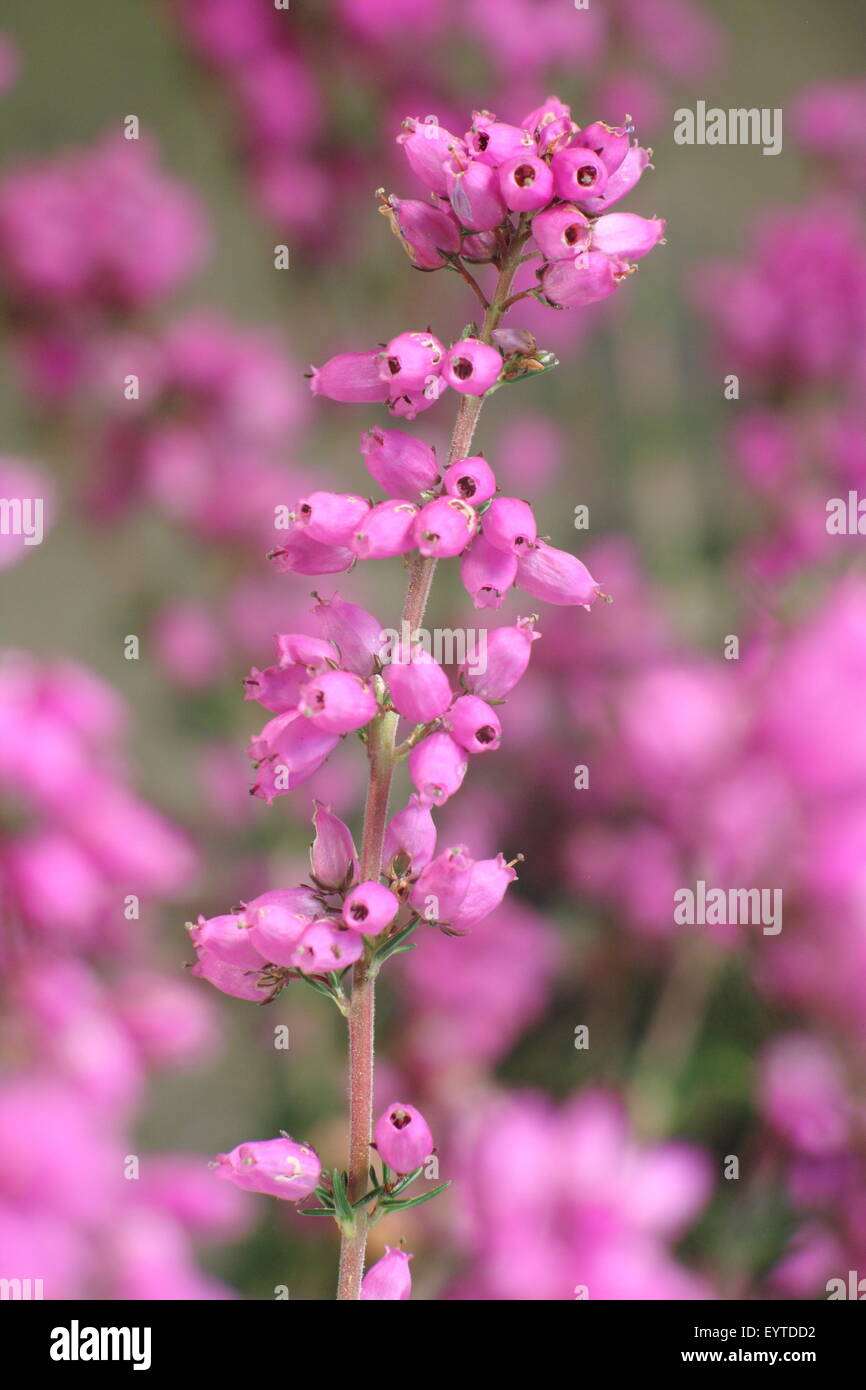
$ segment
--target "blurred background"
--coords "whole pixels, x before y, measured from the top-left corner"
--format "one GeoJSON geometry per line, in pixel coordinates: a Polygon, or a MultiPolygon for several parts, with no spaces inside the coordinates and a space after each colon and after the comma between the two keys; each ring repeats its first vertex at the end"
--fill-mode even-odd
{"type": "MultiPolygon", "coordinates": [[[[374,1228],[373,1254],[402,1238],[413,1253],[414,1298],[501,1300],[591,1298],[817,1298],[866,1262],[863,1042],[866,1031],[866,591],[861,536],[828,533],[827,501],[866,493],[866,236],[866,110],[861,6],[854,0],[589,0],[343,0],[278,9],[268,0],[80,0],[73,23],[61,3],[6,0],[0,38],[0,496],[45,498],[44,543],[0,536],[0,885],[3,1021],[0,1033],[0,1277],[43,1278],[46,1297],[149,1298],[332,1298],[336,1235],[291,1208],[214,1181],[207,1161],[238,1143],[287,1130],[339,1165],[345,1152],[344,1021],[311,992],[292,987],[264,1010],[189,977],[184,923],[304,876],[314,796],[360,830],[364,766],[348,741],[303,789],[268,806],[250,796],[246,743],[262,721],[243,699],[243,676],[271,662],[273,634],[304,628],[314,589],[365,604],[389,627],[398,617],[399,559],[312,581],[268,570],[274,508],[315,486],[361,489],[358,432],[383,421],[380,406],[335,406],[309,394],[308,365],[427,324],[444,340],[473,315],[461,280],[414,271],[377,211],[376,189],[423,197],[394,141],[404,117],[430,115],[461,133],[479,108],[516,122],[554,91],[582,123],[631,117],[654,162],[626,207],[667,221],[667,240],[610,302],[561,314],[535,303],[513,316],[561,359],[558,370],[495,394],[477,438],[506,490],[531,498],[544,533],[585,560],[614,603],[542,612],[530,671],[502,712],[505,741],[442,814],[440,842],[527,858],[508,902],[466,939],[432,936],[383,973],[377,1104],[405,1095],[431,1119],[448,1196],[374,1228]],[[675,926],[673,893],[698,882],[782,890],[784,928],[675,926]],[[696,105],[782,109],[783,150],[675,144],[675,110],[696,105]]],[[[498,616],[477,612],[443,565],[429,625],[515,622],[533,603],[512,591],[498,616]]],[[[453,412],[448,398],[410,428],[445,449],[453,412]]]]}

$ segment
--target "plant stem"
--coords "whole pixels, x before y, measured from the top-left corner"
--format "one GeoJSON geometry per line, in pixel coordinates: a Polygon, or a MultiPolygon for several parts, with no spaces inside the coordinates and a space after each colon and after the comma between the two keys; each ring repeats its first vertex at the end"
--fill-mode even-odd
{"type": "MultiPolygon", "coordinates": [[[[375,987],[366,956],[353,966],[351,999],[348,1015],[349,1045],[349,1144],[348,1197],[353,1204],[365,1195],[368,1183],[373,1115],[375,987]]],[[[382,857],[389,798],[395,762],[397,716],[390,712],[381,714],[370,724],[367,745],[369,776],[365,810],[360,869],[361,880],[378,880],[382,869],[382,857]]],[[[337,1299],[341,1301],[359,1301],[369,1223],[366,1206],[357,1209],[352,1233],[342,1232],[337,1299]]],[[[479,338],[488,345],[508,305],[508,296],[529,232],[527,220],[523,217],[502,260],[494,297],[487,307],[479,338]]],[[[436,558],[416,554],[409,567],[409,580],[401,619],[412,634],[422,625],[437,564],[436,558]]],[[[462,396],[450,444],[448,464],[468,456],[484,397],[462,396]]]]}

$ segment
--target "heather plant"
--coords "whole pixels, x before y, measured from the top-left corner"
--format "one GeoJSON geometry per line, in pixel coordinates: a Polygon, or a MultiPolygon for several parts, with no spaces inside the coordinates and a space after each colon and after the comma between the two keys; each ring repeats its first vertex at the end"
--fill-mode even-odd
{"type": "Polygon", "coordinates": [[[357,734],[367,755],[368,783],[360,851],[349,828],[326,805],[316,804],[309,881],[266,890],[234,911],[191,925],[196,974],[236,997],[264,1003],[298,980],[332,1001],[349,1022],[349,1162],[325,1171],[312,1148],[287,1136],[242,1144],[217,1159],[217,1175],[248,1189],[314,1205],[300,1210],[333,1217],[341,1236],[339,1299],[407,1299],[409,1292],[408,1256],[393,1248],[364,1276],[367,1231],[380,1218],[431,1201],[448,1183],[409,1190],[436,1171],[433,1136],[421,1111],[403,1099],[392,1102],[373,1123],[375,981],[387,960],[420,947],[423,927],[457,938],[476,929],[502,902],[522,856],[475,858],[467,843],[439,845],[433,813],[459,792],[473,760],[498,748],[504,734],[499,710],[525,673],[537,638],[535,613],[489,631],[483,664],[466,660],[452,676],[420,640],[428,598],[439,561],[458,558],[463,582],[476,607],[497,610],[513,585],[539,602],[590,610],[603,591],[579,558],[547,543],[528,500],[500,494],[494,465],[472,448],[483,403],[493,393],[556,367],[556,359],[507,316],[530,298],[557,310],[578,307],[612,296],[664,234],[664,222],[610,210],[635,186],[650,162],[627,126],[577,125],[567,105],[551,96],[516,125],[477,111],[464,137],[455,136],[432,117],[407,119],[397,141],[428,197],[405,200],[381,194],[383,210],[414,267],[461,275],[481,309],[450,346],[426,328],[406,330],[382,345],[339,355],[310,371],[312,393],[348,404],[381,404],[393,418],[414,420],[452,391],[459,399],[448,455],[441,463],[430,445],[398,428],[375,426],[360,438],[366,469],[387,498],[315,489],[275,512],[280,541],[269,556],[278,573],[317,576],[349,571],[361,560],[402,557],[409,577],[402,612],[393,627],[340,595],[316,596],[314,631],[279,634],[274,664],[250,672],[245,693],[272,715],[249,749],[256,769],[252,792],[269,802],[305,783],[349,734],[357,734]],[[392,779],[403,761],[414,789],[406,806],[388,818],[392,779]],[[530,264],[536,277],[526,288],[514,288],[517,271],[530,264]]]}

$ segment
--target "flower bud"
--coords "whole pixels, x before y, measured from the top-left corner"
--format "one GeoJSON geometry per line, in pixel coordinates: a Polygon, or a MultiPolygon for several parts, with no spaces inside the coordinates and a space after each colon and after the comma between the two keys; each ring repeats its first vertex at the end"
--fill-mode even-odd
{"type": "Polygon", "coordinates": [[[452,158],[446,164],[445,170],[447,195],[456,216],[465,228],[478,232],[489,231],[499,226],[505,218],[507,211],[500,187],[498,171],[487,164],[474,160],[468,163],[452,158]]]}
{"type": "Polygon", "coordinates": [[[565,201],[574,200],[582,202],[586,198],[603,193],[608,181],[608,172],[603,159],[592,150],[580,147],[573,147],[561,151],[553,156],[550,166],[557,196],[565,201]]]}
{"type": "Polygon", "coordinates": [[[491,498],[496,491],[497,485],[493,470],[481,455],[458,460],[449,466],[443,477],[443,485],[447,494],[477,506],[491,498]]]}
{"type": "Polygon", "coordinates": [[[422,802],[428,804],[442,805],[460,788],[466,772],[468,764],[466,752],[446,733],[437,731],[421,741],[411,752],[408,759],[409,774],[422,802]]]}
{"type": "Polygon", "coordinates": [[[589,248],[591,239],[592,227],[587,217],[572,203],[562,203],[546,210],[533,220],[532,227],[533,238],[547,260],[554,260],[572,257],[578,252],[589,248]]]}
{"type": "Polygon", "coordinates": [[[562,102],[555,96],[549,96],[541,105],[535,108],[521,121],[521,125],[535,135],[542,131],[552,122],[563,119],[570,119],[571,114],[569,106],[562,102]]]}
{"type": "Polygon", "coordinates": [[[422,122],[415,118],[407,118],[403,123],[403,129],[396,142],[401,146],[414,173],[429,189],[438,194],[447,194],[448,190],[444,166],[452,151],[465,151],[464,141],[439,125],[434,116],[422,122]]]}
{"type": "Polygon", "coordinates": [[[311,367],[310,389],[314,394],[345,403],[368,402],[380,402],[388,399],[389,389],[379,376],[379,352],[340,354],[329,359],[319,368],[311,367]]]}
{"type": "Polygon", "coordinates": [[[430,376],[439,375],[445,350],[441,342],[430,333],[405,332],[388,341],[380,356],[380,376],[389,386],[391,395],[404,391],[422,390],[430,376]]]}
{"type": "Polygon", "coordinates": [[[498,254],[499,248],[494,230],[466,236],[462,239],[461,250],[461,259],[467,262],[482,264],[491,262],[498,254]]]}
{"type": "Polygon", "coordinates": [[[452,700],[452,692],[447,676],[438,662],[422,647],[401,645],[395,652],[391,660],[384,669],[384,675],[394,707],[400,715],[414,724],[423,724],[437,718],[447,710],[452,700]]]}
{"type": "Polygon", "coordinates": [[[411,1275],[407,1263],[413,1258],[412,1254],[386,1245],[385,1254],[369,1268],[362,1281],[360,1297],[362,1301],[408,1301],[411,1290],[411,1275]]]}
{"type": "Polygon", "coordinates": [[[344,902],[342,916],[347,926],[364,935],[376,936],[392,923],[400,907],[400,901],[393,892],[379,882],[371,880],[360,883],[350,891],[344,902]]]}
{"type": "Polygon", "coordinates": [[[482,532],[474,540],[471,546],[461,557],[461,579],[476,609],[499,609],[505,593],[514,583],[517,573],[517,556],[511,552],[501,550],[492,545],[482,532]]]}
{"type": "Polygon", "coordinates": [[[459,931],[468,931],[475,927],[500,905],[508,887],[517,877],[515,870],[508,864],[501,853],[496,858],[477,861],[473,864],[467,888],[460,905],[450,919],[450,926],[459,931]]]}
{"type": "Polygon", "coordinates": [[[321,732],[334,735],[341,735],[360,728],[376,716],[378,707],[375,695],[363,679],[350,672],[332,669],[312,679],[303,686],[299,698],[298,711],[310,719],[321,732]]]}
{"type": "Polygon", "coordinates": [[[416,492],[422,492],[434,486],[439,480],[435,451],[425,443],[402,431],[394,429],[383,429],[376,427],[361,436],[361,449],[368,472],[384,491],[394,497],[401,498],[416,492]]]}
{"type": "Polygon", "coordinates": [[[535,541],[537,533],[536,523],[531,507],[524,501],[514,498],[494,498],[483,519],[483,533],[489,543],[496,548],[521,556],[529,550],[535,541]]]}
{"type": "Polygon", "coordinates": [[[391,194],[382,210],[388,214],[392,229],[401,241],[411,261],[419,270],[432,271],[447,264],[447,258],[459,252],[461,240],[459,224],[449,209],[414,200],[401,200],[391,194]]]}
{"type": "Polygon", "coordinates": [[[465,683],[469,691],[488,701],[503,699],[516,685],[524,674],[529,662],[532,643],[542,635],[532,629],[533,618],[520,619],[514,626],[496,628],[488,632],[486,670],[482,673],[473,675],[467,662],[461,667],[465,683]]]}
{"type": "Polygon", "coordinates": [[[359,871],[358,857],[352,834],[343,821],[332,812],[330,808],[316,800],[313,821],[315,836],[310,852],[311,872],[316,883],[331,891],[343,889],[355,880],[359,871]]]}
{"type": "Polygon", "coordinates": [[[300,937],[292,955],[292,965],[305,975],[326,975],[333,971],[340,971],[360,958],[363,953],[363,938],[358,932],[344,928],[331,918],[323,918],[309,925],[300,937]]]}
{"type": "Polygon", "coordinates": [[[469,543],[477,526],[477,518],[473,509],[458,498],[440,497],[424,506],[413,521],[413,535],[415,543],[423,556],[450,557],[461,553],[469,543]]]}
{"type": "Polygon", "coordinates": [[[666,223],[661,219],[647,219],[635,214],[621,213],[602,216],[594,223],[592,231],[592,248],[614,259],[629,261],[641,259],[660,242],[664,235],[666,223]]]}
{"type": "Polygon", "coordinates": [[[421,1166],[434,1150],[433,1136],[422,1114],[413,1106],[395,1102],[390,1105],[377,1121],[374,1128],[374,1140],[381,1160],[397,1174],[407,1174],[421,1166]]]}
{"type": "Polygon", "coordinates": [[[338,546],[347,545],[370,509],[370,503],[358,496],[324,491],[316,491],[301,499],[294,508],[297,524],[305,529],[310,537],[322,544],[338,546]]]}
{"type": "Polygon", "coordinates": [[[576,556],[550,546],[542,541],[518,561],[517,585],[535,597],[556,605],[580,605],[588,610],[598,596],[599,588],[586,567],[576,556]]]}
{"type": "Polygon", "coordinates": [[[426,920],[448,923],[458,910],[468,889],[474,862],[465,845],[458,845],[439,854],[423,869],[410,893],[410,903],[426,920]]]}
{"type": "Polygon", "coordinates": [[[443,375],[448,384],[460,393],[478,396],[485,394],[498,380],[502,366],[502,358],[496,349],[473,338],[466,338],[453,345],[448,351],[443,369],[443,375]]]}
{"type": "Polygon", "coordinates": [[[404,855],[409,861],[409,870],[416,875],[429,863],[435,852],[437,833],[429,806],[422,803],[417,793],[412,793],[406,807],[392,817],[386,829],[384,848],[384,864],[389,867],[399,855],[404,855]]]}
{"type": "Polygon", "coordinates": [[[449,711],[444,725],[458,744],[470,753],[481,753],[498,749],[501,742],[501,724],[493,708],[475,695],[465,695],[457,699],[449,711]]]}
{"type": "Polygon", "coordinates": [[[229,1153],[217,1155],[215,1163],[216,1176],[233,1183],[244,1190],[270,1195],[296,1202],[309,1196],[318,1185],[321,1177],[321,1162],[312,1148],[285,1136],[265,1141],[254,1141],[239,1145],[229,1153]]]}
{"type": "Polygon", "coordinates": [[[351,540],[352,547],[360,559],[389,558],[415,548],[414,521],[420,510],[414,503],[399,499],[390,499],[375,506],[367,512],[351,540]]]}
{"type": "Polygon", "coordinates": [[[369,676],[373,672],[375,660],[383,644],[381,624],[375,616],[358,606],[341,600],[336,592],[329,600],[320,599],[312,611],[320,626],[339,655],[340,667],[363,677],[369,676]]]}
{"type": "Polygon", "coordinates": [[[553,198],[554,180],[550,165],[533,155],[519,155],[505,161],[499,169],[499,181],[501,193],[508,208],[514,211],[535,211],[545,207],[553,198]]]}
{"type": "Polygon", "coordinates": [[[448,387],[442,376],[430,376],[423,390],[403,392],[390,399],[388,404],[389,412],[393,418],[412,420],[435,404],[448,387]]]}

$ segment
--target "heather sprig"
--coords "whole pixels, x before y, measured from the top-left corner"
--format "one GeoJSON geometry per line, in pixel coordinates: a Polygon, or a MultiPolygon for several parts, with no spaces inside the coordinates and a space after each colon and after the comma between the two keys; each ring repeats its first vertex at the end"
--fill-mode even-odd
{"type": "Polygon", "coordinates": [[[497,390],[558,365],[529,333],[502,320],[529,296],[557,310],[593,302],[613,294],[663,235],[664,222],[608,210],[632,189],[649,164],[649,152],[632,142],[630,124],[577,126],[568,107],[552,96],[516,126],[476,111],[465,137],[454,136],[433,117],[407,119],[397,141],[430,198],[406,201],[380,193],[382,209],[416,269],[457,272],[484,313],[448,346],[429,329],[407,329],[379,347],[333,357],[309,374],[312,393],[345,403],[381,403],[396,418],[414,419],[452,390],[460,399],[448,456],[441,466],[432,447],[402,430],[377,426],[360,437],[365,468],[387,498],[319,490],[302,496],[285,512],[282,543],[268,556],[279,573],[314,575],[348,572],[360,561],[403,556],[409,578],[396,647],[377,616],[337,596],[315,599],[313,632],[280,634],[273,665],[251,671],[245,693],[271,715],[248,749],[256,769],[252,792],[269,802],[307,782],[343,740],[357,734],[367,754],[369,777],[360,851],[348,826],[317,802],[309,882],[264,893],[234,911],[191,926],[197,973],[226,993],[266,1003],[292,981],[303,981],[333,1001],[349,1022],[350,1150],[347,1166],[323,1177],[317,1155],[287,1137],[243,1145],[217,1159],[220,1177],[294,1201],[314,1195],[320,1204],[303,1210],[332,1216],[341,1234],[339,1299],[409,1297],[408,1255],[393,1249],[363,1278],[367,1229],[388,1213],[428,1201],[448,1183],[405,1197],[433,1151],[433,1137],[421,1113],[405,1102],[393,1103],[373,1126],[374,988],[380,969],[394,955],[416,949],[420,927],[433,925],[448,936],[466,935],[502,903],[521,857],[476,859],[466,844],[439,846],[432,812],[458,793],[476,756],[497,750],[506,734],[498,708],[525,673],[537,632],[535,614],[489,632],[484,670],[465,662],[454,681],[419,639],[436,565],[453,559],[476,608],[498,609],[512,585],[547,603],[589,609],[602,591],[580,559],[548,544],[526,499],[500,494],[494,466],[471,447],[483,401],[497,390]],[[388,802],[395,767],[404,759],[415,792],[389,820],[388,802]],[[534,270],[534,283],[514,289],[525,266],[534,270]],[[485,266],[496,276],[486,289],[479,279],[485,266]]]}

